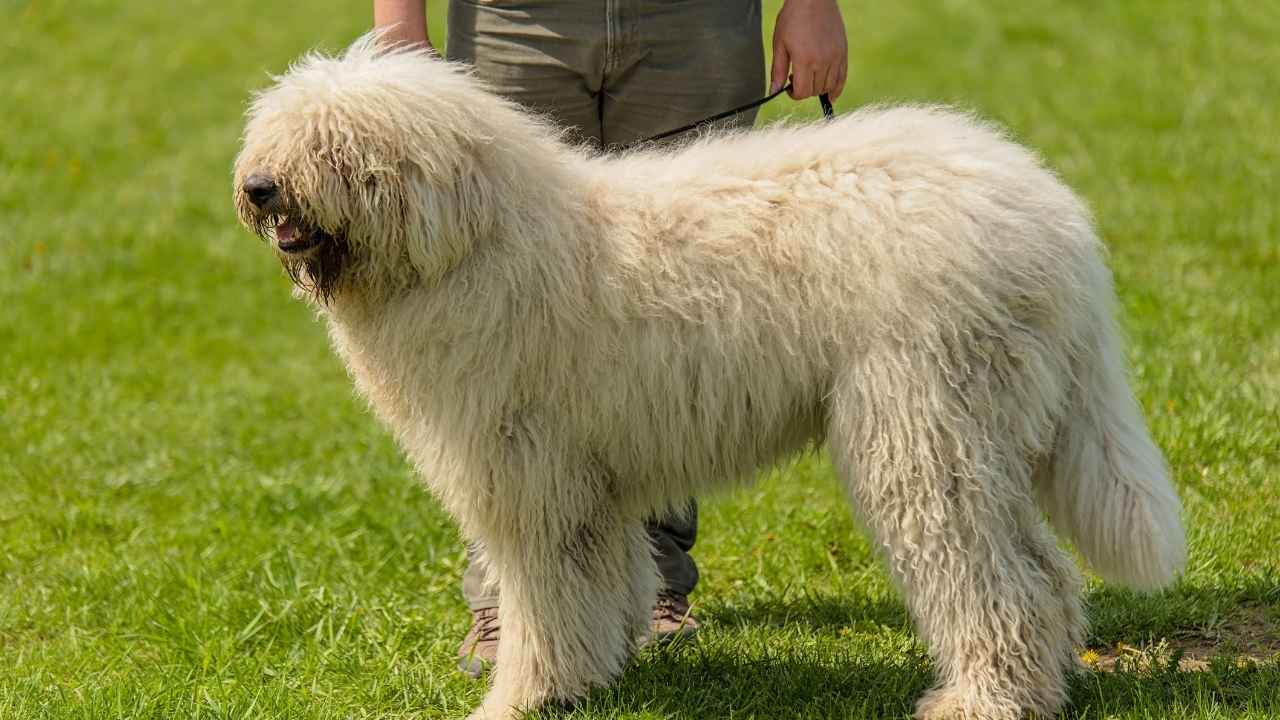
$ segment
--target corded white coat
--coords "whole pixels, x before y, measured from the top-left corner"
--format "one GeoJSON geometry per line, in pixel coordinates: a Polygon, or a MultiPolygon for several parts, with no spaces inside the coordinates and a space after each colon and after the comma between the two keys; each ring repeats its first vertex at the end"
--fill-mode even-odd
{"type": "MultiPolygon", "coordinates": [[[[833,121],[699,139],[680,147],[602,156],[564,144],[554,127],[490,93],[463,69],[420,51],[379,52],[369,36],[336,59],[310,55],[254,99],[236,168],[237,205],[245,222],[260,229],[286,215],[339,237],[344,260],[322,293],[310,293],[352,378],[468,538],[483,545],[500,590],[502,635],[493,687],[475,717],[506,718],[553,700],[572,700],[619,674],[643,631],[657,583],[642,521],[825,440],[859,517],[873,535],[937,664],[938,684],[918,702],[920,718],[1009,718],[1058,710],[1084,629],[1078,569],[1055,543],[1042,509],[1105,578],[1148,590],[1171,580],[1186,558],[1179,504],[1128,384],[1104,253],[1082,203],[1030,153],[975,117],[929,107],[871,107],[833,121]],[[288,199],[284,209],[266,218],[238,190],[252,172],[276,177],[288,199]]],[[[320,287],[302,259],[280,252],[305,287],[320,287]]]]}

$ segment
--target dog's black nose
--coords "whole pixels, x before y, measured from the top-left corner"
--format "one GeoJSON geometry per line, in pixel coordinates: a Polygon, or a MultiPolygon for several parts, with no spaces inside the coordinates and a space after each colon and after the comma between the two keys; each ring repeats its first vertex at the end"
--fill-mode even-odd
{"type": "Polygon", "coordinates": [[[261,208],[274,198],[278,190],[277,185],[269,176],[262,174],[252,174],[244,181],[243,190],[253,204],[261,208]]]}

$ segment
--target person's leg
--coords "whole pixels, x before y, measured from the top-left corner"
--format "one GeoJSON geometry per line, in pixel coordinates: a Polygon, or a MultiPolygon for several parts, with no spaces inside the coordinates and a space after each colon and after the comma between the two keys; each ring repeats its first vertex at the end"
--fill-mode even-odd
{"type": "Polygon", "coordinates": [[[462,593],[469,607],[473,611],[497,606],[498,594],[496,583],[488,583],[486,578],[487,570],[482,553],[472,545],[468,545],[466,555],[468,564],[462,579],[462,593]]]}
{"type": "MultiPolygon", "coordinates": [[[[753,101],[765,92],[766,73],[759,0],[693,0],[675,4],[659,0],[616,0],[608,16],[614,40],[606,49],[602,112],[602,130],[605,147],[631,143],[753,101]]],[[[756,113],[751,109],[723,122],[730,127],[751,127],[756,113]]]]}
{"type": "Polygon", "coordinates": [[[698,631],[699,623],[693,615],[687,598],[699,580],[698,567],[690,552],[696,540],[697,528],[697,503],[691,499],[686,509],[659,520],[651,520],[644,526],[652,546],[661,582],[660,592],[652,613],[651,636],[659,642],[669,641],[680,635],[688,635],[698,631]]]}
{"type": "Polygon", "coordinates": [[[683,596],[688,595],[697,584],[699,577],[697,565],[689,554],[696,540],[697,530],[697,503],[691,500],[686,510],[659,520],[649,522],[646,526],[655,551],[655,556],[665,591],[683,596]]]}
{"type": "Polygon", "coordinates": [[[600,144],[600,111],[599,96],[604,47],[604,13],[593,3],[594,11],[578,3],[535,0],[522,2],[478,3],[473,0],[451,0],[448,16],[447,58],[472,64],[478,76],[495,92],[534,111],[551,117],[556,123],[572,130],[571,137],[600,144]]]}
{"type": "MultiPolygon", "coordinates": [[[[589,83],[601,61],[602,43],[571,39],[603,37],[603,16],[593,25],[582,13],[568,12],[564,4],[542,1],[490,4],[464,0],[452,0],[449,5],[446,58],[471,64],[479,77],[500,95],[554,118],[559,124],[576,129],[580,135],[599,141],[598,83],[593,89],[589,83]]],[[[497,606],[498,594],[496,587],[486,586],[484,565],[480,553],[470,546],[467,551],[468,565],[463,577],[462,592],[472,612],[497,606]]]]}
{"type": "MultiPolygon", "coordinates": [[[[478,3],[471,0],[451,0],[448,13],[447,59],[472,64],[476,73],[493,91],[534,111],[548,115],[557,123],[571,130],[569,138],[600,145],[599,86],[604,37],[602,12],[586,12],[570,3],[541,0],[530,2],[478,3]]],[[[495,584],[487,583],[487,563],[481,550],[467,547],[468,565],[462,580],[462,593],[473,616],[472,626],[458,649],[460,670],[476,678],[496,659],[500,629],[498,617],[499,592],[495,584]]]]}
{"type": "MultiPolygon", "coordinates": [[[[616,0],[606,13],[610,42],[606,45],[602,105],[602,134],[605,147],[624,145],[750,102],[764,92],[765,70],[759,0],[695,0],[678,4],[655,0],[616,0]]],[[[691,499],[688,511],[646,524],[665,590],[654,615],[654,632],[660,639],[697,628],[697,622],[690,616],[687,598],[699,580],[698,568],[690,553],[697,535],[697,506],[691,499]]],[[[754,109],[724,122],[730,127],[749,127],[754,121],[754,109]]]]}
{"type": "MultiPolygon", "coordinates": [[[[603,38],[603,14],[595,21],[567,4],[551,1],[480,3],[467,0],[452,0],[448,14],[447,59],[472,64],[477,75],[498,94],[551,117],[565,127],[573,128],[579,136],[599,142],[598,66],[602,61],[603,44],[589,38],[603,38]]],[[[472,612],[497,607],[498,589],[485,585],[485,571],[479,553],[468,547],[468,566],[463,577],[462,592],[472,612]]]]}
{"type": "MultiPolygon", "coordinates": [[[[764,67],[758,0],[724,3],[705,0],[680,8],[648,0],[625,0],[608,13],[597,3],[544,0],[491,4],[452,0],[449,7],[447,58],[473,64],[479,77],[498,93],[573,129],[571,136],[595,143],[627,143],[752,100],[763,87],[764,67]],[[684,40],[690,27],[702,28],[715,42],[708,48],[684,40]],[[609,65],[618,70],[612,91],[602,89],[609,65]],[[611,118],[615,137],[604,138],[603,125],[606,115],[611,118]]],[[[685,599],[699,580],[698,568],[689,553],[696,539],[697,507],[691,499],[688,512],[646,524],[664,587],[664,599],[654,611],[654,633],[660,638],[696,628],[685,599]]],[[[462,592],[476,619],[460,651],[460,665],[471,674],[478,674],[485,660],[491,661],[497,645],[497,591],[486,585],[482,558],[469,548],[462,592]]],[[[728,122],[748,127],[755,117],[753,110],[728,122]]]]}

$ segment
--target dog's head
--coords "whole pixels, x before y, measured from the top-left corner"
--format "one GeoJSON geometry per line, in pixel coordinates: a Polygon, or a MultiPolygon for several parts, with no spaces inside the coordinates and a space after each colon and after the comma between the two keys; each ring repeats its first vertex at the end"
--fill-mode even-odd
{"type": "Polygon", "coordinates": [[[400,287],[447,270],[465,254],[486,221],[479,205],[488,199],[475,149],[486,139],[473,117],[488,98],[463,71],[425,51],[379,49],[375,36],[365,36],[340,57],[307,56],[253,99],[234,173],[235,206],[241,222],[271,243],[294,283],[323,302],[351,289],[400,287]]]}

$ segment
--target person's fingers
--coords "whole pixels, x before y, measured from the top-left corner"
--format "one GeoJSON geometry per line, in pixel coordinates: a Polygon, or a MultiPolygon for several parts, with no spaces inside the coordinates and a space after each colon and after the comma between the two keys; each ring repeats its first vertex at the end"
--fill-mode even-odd
{"type": "Polygon", "coordinates": [[[804,99],[813,96],[813,71],[811,66],[807,65],[798,65],[792,69],[792,89],[789,94],[794,99],[804,99]]]}
{"type": "Polygon", "coordinates": [[[770,94],[775,93],[786,85],[790,63],[790,55],[784,46],[779,44],[775,45],[771,73],[771,79],[770,94]]]}
{"type": "Polygon", "coordinates": [[[813,93],[815,96],[828,93],[831,85],[830,81],[830,70],[829,66],[817,65],[814,70],[814,78],[813,93]]]}
{"type": "Polygon", "coordinates": [[[826,92],[826,69],[820,64],[814,64],[807,67],[805,74],[809,79],[807,94],[800,97],[807,98],[816,97],[826,92]]]}
{"type": "Polygon", "coordinates": [[[836,86],[832,93],[832,99],[834,100],[842,94],[846,84],[848,75],[847,64],[841,64],[839,67],[836,86]]]}
{"type": "Polygon", "coordinates": [[[830,95],[832,100],[837,98],[842,88],[842,81],[840,77],[840,64],[834,63],[828,66],[824,86],[824,92],[830,95]]]}

